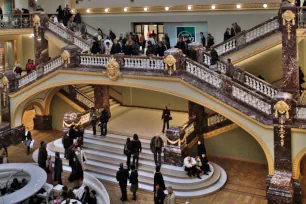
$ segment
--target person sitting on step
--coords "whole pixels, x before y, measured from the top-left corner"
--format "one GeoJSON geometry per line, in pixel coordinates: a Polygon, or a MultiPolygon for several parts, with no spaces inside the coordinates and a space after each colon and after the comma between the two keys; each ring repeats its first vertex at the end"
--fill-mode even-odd
{"type": "Polygon", "coordinates": [[[200,180],[201,178],[199,174],[201,173],[197,170],[196,166],[196,162],[194,158],[190,156],[188,156],[184,159],[184,163],[185,169],[188,173],[188,175],[189,177],[197,175],[197,176],[200,180]]]}
{"type": "Polygon", "coordinates": [[[196,158],[196,167],[198,171],[200,171],[201,174],[202,172],[206,175],[208,175],[208,173],[202,170],[203,165],[201,159],[201,158],[202,157],[198,156],[196,158]]]}

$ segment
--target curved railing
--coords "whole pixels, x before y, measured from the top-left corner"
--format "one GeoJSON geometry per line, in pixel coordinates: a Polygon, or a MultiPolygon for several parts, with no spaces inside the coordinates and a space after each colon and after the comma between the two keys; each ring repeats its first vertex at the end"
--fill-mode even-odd
{"type": "Polygon", "coordinates": [[[220,56],[230,52],[234,50],[238,50],[244,47],[248,44],[255,42],[262,38],[264,36],[269,35],[277,31],[279,31],[279,21],[278,17],[275,17],[262,23],[250,29],[237,34],[237,35],[221,43],[214,46],[213,46],[220,56]]]}
{"type": "Polygon", "coordinates": [[[0,133],[0,144],[8,146],[12,145],[16,145],[20,143],[20,142],[24,140],[25,129],[24,125],[13,128],[9,128],[11,127],[9,125],[4,128],[1,128],[0,133]]]}
{"type": "Polygon", "coordinates": [[[1,164],[0,172],[23,172],[31,177],[27,185],[15,192],[4,196],[0,197],[0,204],[17,203],[19,203],[29,198],[34,195],[43,187],[46,182],[47,178],[47,175],[45,171],[41,168],[35,165],[31,164],[10,163],[12,164],[1,164]]]}
{"type": "Polygon", "coordinates": [[[88,110],[93,107],[94,107],[94,101],[93,101],[85,95],[84,94],[80,92],[72,86],[65,86],[62,90],[66,92],[70,98],[74,101],[77,101],[77,103],[80,103],[86,107],[85,109],[88,110]]]}

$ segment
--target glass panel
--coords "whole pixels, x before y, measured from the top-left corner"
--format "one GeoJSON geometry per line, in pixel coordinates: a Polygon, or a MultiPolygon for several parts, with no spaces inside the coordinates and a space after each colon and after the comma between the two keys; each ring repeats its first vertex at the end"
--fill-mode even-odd
{"type": "Polygon", "coordinates": [[[137,33],[141,33],[141,25],[135,25],[135,32],[137,33]]]}
{"type": "Polygon", "coordinates": [[[158,25],[158,32],[160,33],[164,33],[164,25],[158,25]]]}

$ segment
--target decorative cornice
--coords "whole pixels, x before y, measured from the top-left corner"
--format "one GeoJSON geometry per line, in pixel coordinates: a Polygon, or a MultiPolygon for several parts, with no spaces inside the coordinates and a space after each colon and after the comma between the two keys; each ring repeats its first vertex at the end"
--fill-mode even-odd
{"type": "Polygon", "coordinates": [[[236,8],[237,4],[214,4],[215,8],[216,9],[212,9],[212,4],[200,5],[192,5],[190,11],[188,8],[189,5],[175,5],[173,6],[169,5],[169,10],[165,10],[165,6],[147,6],[147,11],[144,11],[144,7],[121,7],[105,8],[76,8],[72,7],[75,11],[75,9],[81,12],[81,14],[119,14],[142,13],[157,13],[180,12],[201,12],[206,11],[204,12],[223,11],[234,11],[257,10],[277,10],[281,7],[279,3],[265,3],[269,6],[266,8],[263,7],[263,3],[247,3],[245,4],[240,4],[242,8],[238,9],[236,8]],[[108,8],[107,12],[104,10],[108,8]],[[128,10],[124,11],[125,8],[128,10]],[[88,9],[91,11],[87,12],[88,9]]]}

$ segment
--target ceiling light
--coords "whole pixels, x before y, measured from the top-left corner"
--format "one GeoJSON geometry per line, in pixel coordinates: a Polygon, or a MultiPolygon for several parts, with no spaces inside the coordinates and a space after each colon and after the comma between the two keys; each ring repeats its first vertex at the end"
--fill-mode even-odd
{"type": "Polygon", "coordinates": [[[235,6],[237,7],[235,8],[240,9],[241,7],[241,5],[239,4],[235,6]]]}
{"type": "Polygon", "coordinates": [[[192,8],[192,6],[188,6],[188,10],[191,10],[192,8]]]}
{"type": "Polygon", "coordinates": [[[212,9],[214,10],[216,7],[215,5],[212,5],[211,8],[212,9]]]}
{"type": "Polygon", "coordinates": [[[85,10],[88,12],[86,13],[90,13],[91,12],[90,9],[85,10]]]}
{"type": "Polygon", "coordinates": [[[106,12],[108,12],[110,10],[106,8],[105,11],[106,12]]]}
{"type": "Polygon", "coordinates": [[[168,11],[169,9],[169,7],[165,7],[165,10],[168,11]]]}
{"type": "Polygon", "coordinates": [[[126,8],[124,8],[124,12],[127,12],[129,10],[126,8]]]}
{"type": "Polygon", "coordinates": [[[144,11],[147,11],[149,9],[146,7],[145,6],[144,11]]]}
{"type": "Polygon", "coordinates": [[[263,4],[263,7],[266,8],[269,6],[267,4],[263,4]]]}

